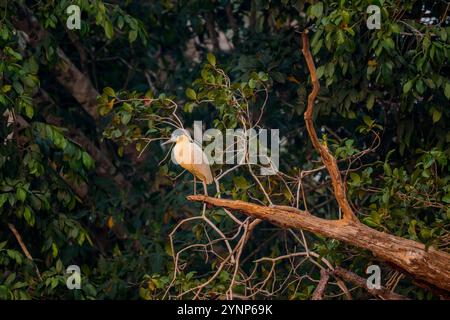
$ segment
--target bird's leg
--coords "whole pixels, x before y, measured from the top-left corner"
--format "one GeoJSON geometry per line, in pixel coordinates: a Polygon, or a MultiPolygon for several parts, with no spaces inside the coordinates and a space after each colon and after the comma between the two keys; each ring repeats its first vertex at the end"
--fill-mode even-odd
{"type": "MultiPolygon", "coordinates": [[[[206,181],[202,179],[203,188],[204,190],[205,196],[208,196],[207,187],[206,181]]],[[[205,201],[203,204],[203,209],[202,214],[205,215],[206,213],[206,208],[209,207],[205,201]]]]}
{"type": "Polygon", "coordinates": [[[207,187],[205,180],[202,180],[204,191],[206,196],[208,196],[207,187]]]}
{"type": "Polygon", "coordinates": [[[196,195],[196,177],[194,174],[194,195],[196,195]]]}

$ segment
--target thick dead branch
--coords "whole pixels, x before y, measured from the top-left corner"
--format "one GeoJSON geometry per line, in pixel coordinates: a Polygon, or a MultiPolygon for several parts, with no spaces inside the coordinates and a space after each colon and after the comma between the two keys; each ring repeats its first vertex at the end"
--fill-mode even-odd
{"type": "Polygon", "coordinates": [[[314,147],[319,153],[325,166],[329,172],[335,197],[342,211],[344,219],[351,220],[357,220],[357,219],[347,199],[344,185],[342,181],[336,159],[330,152],[326,144],[320,142],[316,133],[313,122],[313,114],[315,101],[320,88],[313,59],[309,47],[309,40],[306,31],[302,35],[303,48],[302,52],[304,56],[311,75],[311,81],[313,86],[313,90],[308,97],[308,103],[306,111],[304,115],[307,130],[312,143],[314,147]]]}
{"type": "Polygon", "coordinates": [[[424,244],[392,235],[372,229],[365,225],[353,220],[329,220],[316,217],[305,211],[296,212],[263,206],[241,201],[221,199],[199,195],[187,196],[190,201],[204,202],[211,205],[237,211],[253,217],[267,221],[286,229],[290,228],[309,231],[324,236],[342,241],[360,248],[369,250],[377,257],[395,265],[412,276],[436,287],[450,291],[450,254],[437,250],[432,247],[426,248],[424,244]]]}
{"type": "Polygon", "coordinates": [[[354,273],[348,270],[344,269],[340,267],[336,267],[333,273],[339,276],[343,279],[359,287],[363,288],[373,295],[381,298],[387,300],[410,300],[406,297],[392,292],[383,286],[379,289],[372,289],[368,287],[366,279],[361,277],[354,273]]]}

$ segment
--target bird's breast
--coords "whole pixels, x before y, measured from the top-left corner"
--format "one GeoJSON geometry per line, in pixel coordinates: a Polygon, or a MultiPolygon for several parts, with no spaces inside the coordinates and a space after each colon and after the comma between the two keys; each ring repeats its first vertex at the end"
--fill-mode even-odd
{"type": "Polygon", "coordinates": [[[194,161],[193,158],[193,154],[191,148],[188,144],[176,144],[175,148],[174,149],[174,155],[175,159],[178,164],[186,169],[190,170],[192,166],[194,161]]]}
{"type": "Polygon", "coordinates": [[[174,157],[176,161],[180,166],[189,171],[193,174],[200,179],[205,181],[209,184],[213,181],[212,174],[207,160],[205,155],[200,147],[192,143],[177,143],[174,149],[174,157]]]}

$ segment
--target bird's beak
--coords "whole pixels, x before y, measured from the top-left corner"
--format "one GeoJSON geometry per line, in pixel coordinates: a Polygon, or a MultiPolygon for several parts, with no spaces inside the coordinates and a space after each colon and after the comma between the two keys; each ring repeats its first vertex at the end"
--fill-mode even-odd
{"type": "Polygon", "coordinates": [[[170,143],[171,143],[175,142],[171,139],[170,139],[165,142],[160,145],[166,145],[170,143]]]}

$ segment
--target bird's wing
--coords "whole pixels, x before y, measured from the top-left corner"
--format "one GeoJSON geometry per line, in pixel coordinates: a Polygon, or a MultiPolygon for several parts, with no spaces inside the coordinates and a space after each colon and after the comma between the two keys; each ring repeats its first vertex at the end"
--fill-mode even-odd
{"type": "Polygon", "coordinates": [[[201,147],[194,143],[191,144],[192,151],[191,151],[194,157],[193,159],[193,170],[196,175],[203,180],[208,184],[212,183],[213,179],[209,163],[209,161],[206,155],[203,151],[201,147]],[[196,161],[194,161],[195,158],[196,161]]]}

